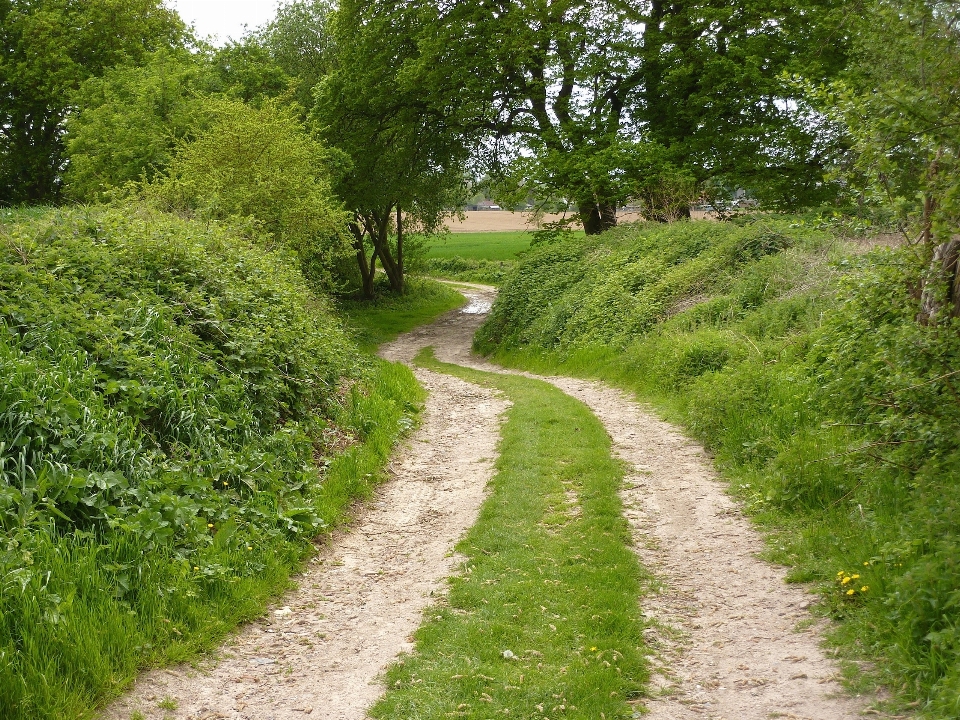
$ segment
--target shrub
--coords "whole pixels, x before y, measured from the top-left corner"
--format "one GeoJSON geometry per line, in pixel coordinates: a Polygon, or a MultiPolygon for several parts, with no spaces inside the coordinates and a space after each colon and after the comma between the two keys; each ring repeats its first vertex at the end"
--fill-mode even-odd
{"type": "Polygon", "coordinates": [[[407,370],[367,365],[349,340],[326,299],[313,295],[293,262],[284,253],[264,251],[239,229],[183,220],[141,206],[4,214],[0,232],[0,472],[0,717],[18,720],[85,716],[96,702],[149,663],[181,658],[209,644],[239,621],[255,616],[309,549],[311,540],[359,493],[365,492],[400,428],[409,426],[419,391],[407,370]]]}
{"type": "Polygon", "coordinates": [[[352,253],[347,225],[349,217],[331,191],[330,178],[344,159],[308,135],[293,109],[272,100],[265,100],[259,108],[238,101],[209,99],[204,109],[211,119],[209,128],[200,133],[194,141],[182,145],[165,174],[146,187],[146,194],[167,209],[192,212],[198,216],[222,220],[232,218],[252,218],[276,244],[291,248],[299,257],[304,275],[318,289],[330,289],[337,285],[332,271],[338,262],[352,253]]]}

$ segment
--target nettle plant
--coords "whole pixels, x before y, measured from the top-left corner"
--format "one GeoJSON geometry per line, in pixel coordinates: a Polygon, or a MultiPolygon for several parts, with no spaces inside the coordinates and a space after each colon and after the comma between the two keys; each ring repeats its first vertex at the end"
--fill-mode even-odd
{"type": "Polygon", "coordinates": [[[326,303],[312,296],[288,258],[255,250],[232,232],[187,222],[145,209],[63,211],[41,219],[5,225],[0,243],[0,371],[5,379],[0,396],[0,527],[12,534],[42,526],[53,532],[117,533],[140,539],[144,548],[168,547],[186,555],[217,542],[241,545],[260,535],[315,533],[321,522],[310,503],[319,478],[314,456],[324,455],[323,436],[351,378],[360,374],[351,346],[326,303]]]}

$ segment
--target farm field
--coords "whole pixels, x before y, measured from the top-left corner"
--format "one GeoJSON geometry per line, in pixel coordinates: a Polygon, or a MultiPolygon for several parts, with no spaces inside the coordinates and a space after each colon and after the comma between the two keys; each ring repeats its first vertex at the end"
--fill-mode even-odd
{"type": "Polygon", "coordinates": [[[427,258],[448,258],[459,257],[475,260],[514,260],[519,253],[529,249],[532,236],[531,232],[524,230],[514,230],[510,231],[480,232],[459,232],[446,235],[431,241],[426,254],[427,258]]]}

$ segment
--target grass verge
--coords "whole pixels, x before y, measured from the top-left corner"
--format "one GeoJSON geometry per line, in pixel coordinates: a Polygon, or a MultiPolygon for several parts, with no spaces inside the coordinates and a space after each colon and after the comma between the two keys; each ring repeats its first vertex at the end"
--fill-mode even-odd
{"type": "Polygon", "coordinates": [[[403,295],[383,294],[371,301],[359,300],[341,300],[339,306],[353,330],[355,339],[362,349],[372,353],[383,343],[392,341],[401,334],[421,325],[427,324],[443,313],[463,306],[466,302],[464,296],[446,285],[427,278],[407,277],[407,290],[403,295]]]}
{"type": "Polygon", "coordinates": [[[461,574],[452,579],[447,599],[429,610],[416,636],[417,652],[397,663],[388,673],[389,691],[371,712],[377,718],[489,718],[503,714],[527,718],[568,717],[594,720],[632,717],[631,701],[640,696],[646,678],[638,598],[647,579],[629,546],[630,538],[618,493],[623,477],[623,465],[610,457],[610,441],[602,425],[583,404],[546,383],[515,376],[490,374],[437,362],[429,347],[415,359],[422,366],[503,391],[513,403],[507,418],[491,490],[478,521],[456,548],[466,557],[461,574]]]}

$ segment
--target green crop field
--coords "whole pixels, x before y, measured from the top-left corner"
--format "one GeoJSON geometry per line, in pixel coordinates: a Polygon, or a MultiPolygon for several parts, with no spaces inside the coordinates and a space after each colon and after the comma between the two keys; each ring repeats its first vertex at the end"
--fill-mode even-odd
{"type": "Polygon", "coordinates": [[[445,258],[460,257],[473,259],[496,260],[513,260],[518,253],[529,249],[533,234],[529,231],[454,233],[428,241],[427,258],[445,258]]]}

